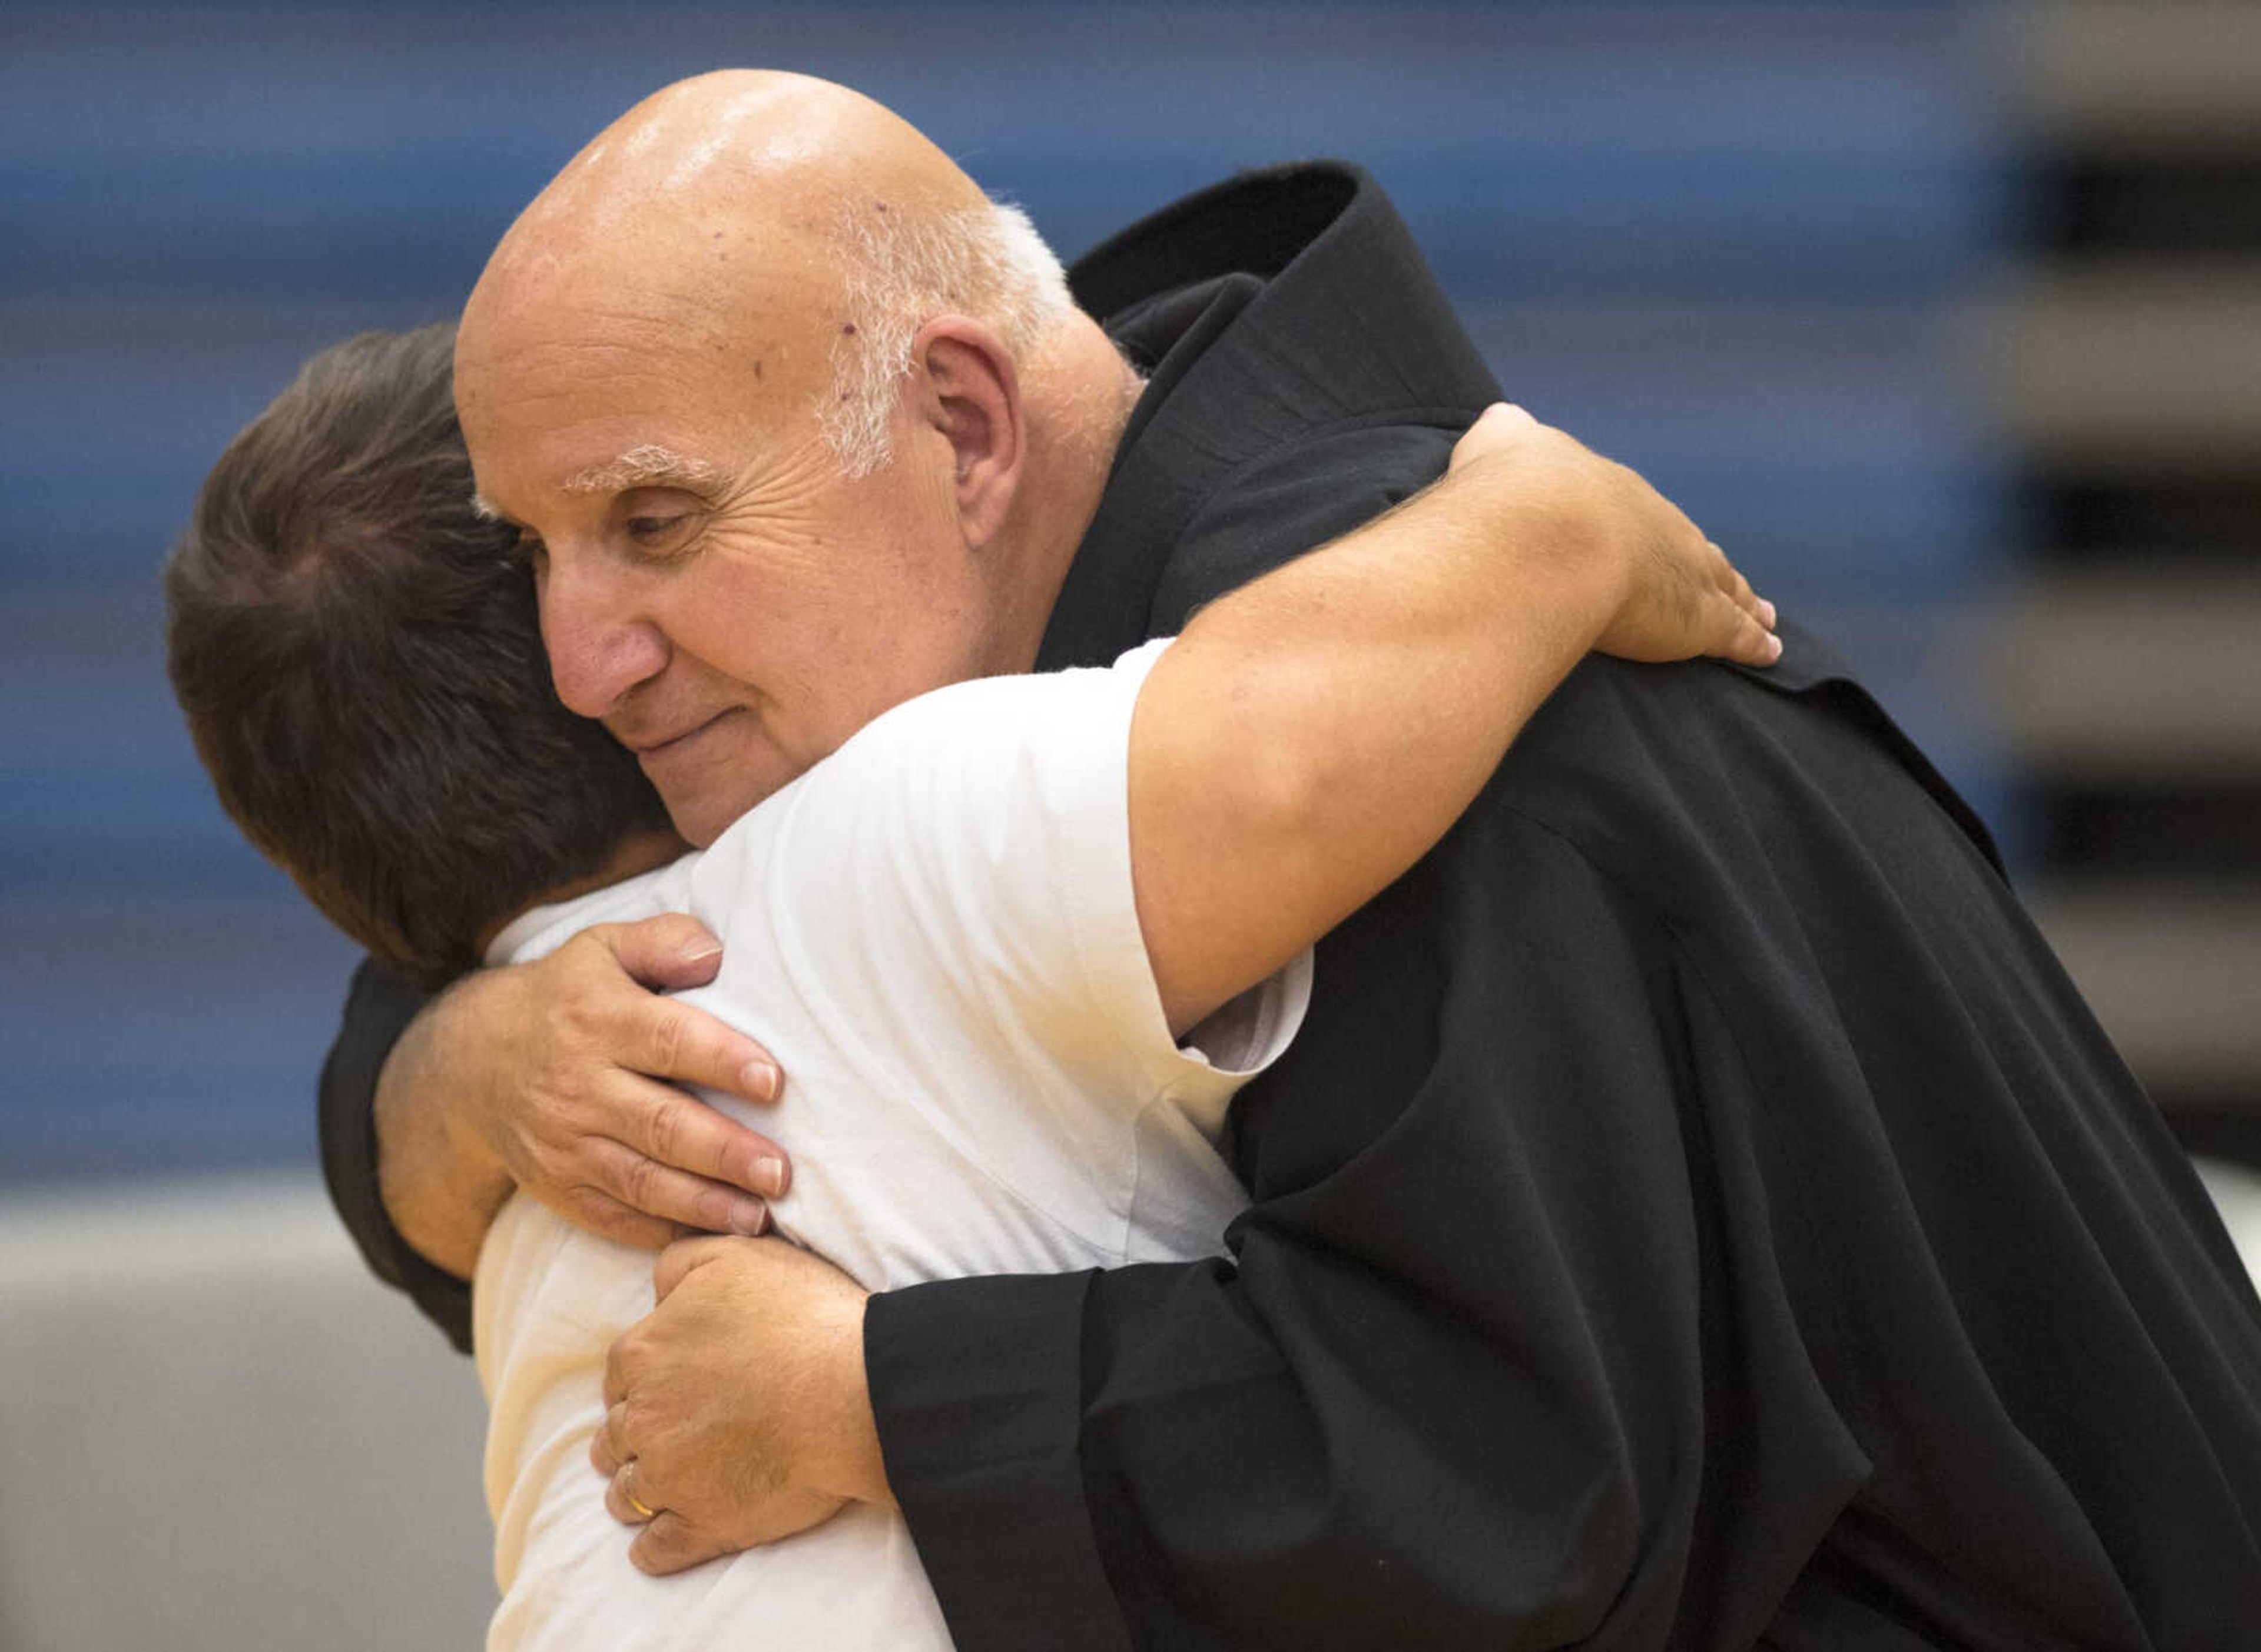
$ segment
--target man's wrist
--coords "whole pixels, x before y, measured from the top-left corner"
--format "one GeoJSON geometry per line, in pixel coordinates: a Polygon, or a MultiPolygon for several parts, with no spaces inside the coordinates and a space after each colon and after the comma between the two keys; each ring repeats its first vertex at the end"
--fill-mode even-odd
{"type": "Polygon", "coordinates": [[[515,1187],[507,1167],[465,1110],[452,1105],[444,1080],[452,1065],[447,1054],[451,1031],[462,1022],[475,978],[467,978],[426,1006],[395,1045],[380,1072],[373,1104],[380,1200],[402,1238],[424,1259],[457,1277],[470,1277],[487,1227],[515,1187]]]}
{"type": "Polygon", "coordinates": [[[864,1351],[864,1325],[871,1293],[858,1291],[852,1312],[840,1315],[829,1338],[830,1390],[837,1407],[829,1435],[835,1447],[820,1468],[821,1489],[830,1494],[891,1509],[899,1506],[887,1477],[872,1405],[864,1351]]]}

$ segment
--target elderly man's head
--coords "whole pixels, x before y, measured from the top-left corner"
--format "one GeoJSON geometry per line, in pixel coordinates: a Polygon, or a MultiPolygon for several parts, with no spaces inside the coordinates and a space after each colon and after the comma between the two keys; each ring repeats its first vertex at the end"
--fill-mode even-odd
{"type": "Polygon", "coordinates": [[[820,81],[748,71],[700,76],[651,97],[598,137],[529,207],[499,248],[466,309],[457,350],[457,397],[484,505],[520,528],[541,581],[543,629],[560,696],[635,748],[685,835],[700,843],[890,705],[944,682],[1028,665],[1128,412],[1125,371],[1095,325],[1072,307],[1056,262],[1019,214],[998,207],[922,136],[870,100],[820,81]]]}

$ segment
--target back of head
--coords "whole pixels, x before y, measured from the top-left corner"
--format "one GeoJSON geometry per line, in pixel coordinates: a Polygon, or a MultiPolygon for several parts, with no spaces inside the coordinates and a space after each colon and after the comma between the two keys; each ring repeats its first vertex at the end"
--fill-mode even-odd
{"type": "Polygon", "coordinates": [[[500,919],[601,869],[628,835],[666,828],[664,811],[629,752],[557,702],[539,637],[531,574],[513,551],[513,529],[480,518],[451,397],[452,326],[398,334],[365,334],[323,351],[220,457],[167,565],[169,670],[199,754],[230,816],[340,927],[405,975],[434,986],[477,964],[477,938],[500,919]]]}

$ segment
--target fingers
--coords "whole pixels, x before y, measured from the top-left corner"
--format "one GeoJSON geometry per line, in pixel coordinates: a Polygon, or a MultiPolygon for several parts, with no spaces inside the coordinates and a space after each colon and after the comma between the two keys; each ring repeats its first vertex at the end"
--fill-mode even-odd
{"type": "Polygon", "coordinates": [[[631,1458],[613,1472],[605,1493],[606,1511],[622,1525],[642,1527],[630,1547],[630,1562],[650,1575],[664,1575],[686,1569],[732,1551],[729,1546],[703,1536],[677,1512],[647,1504],[636,1494],[637,1462],[631,1458]]]}
{"type": "Polygon", "coordinates": [[[627,1462],[633,1459],[626,1449],[621,1433],[625,1410],[625,1402],[614,1402],[609,1405],[606,1419],[594,1433],[591,1440],[590,1456],[592,1467],[601,1475],[610,1477],[627,1462]]]}
{"type": "Polygon", "coordinates": [[[1774,664],[1780,658],[1783,650],[1782,640],[1750,614],[1738,611],[1729,623],[1729,635],[1714,652],[1723,657],[1754,665],[1763,666],[1774,664]]]}
{"type": "MultiPolygon", "coordinates": [[[[650,1104],[636,1109],[619,1138],[649,1159],[707,1180],[743,1189],[766,1199],[782,1196],[790,1183],[789,1162],[777,1144],[670,1085],[639,1084],[640,1099],[650,1104]]],[[[685,1217],[678,1218],[711,1231],[745,1231],[685,1217]]],[[[658,1208],[632,1200],[657,1214],[658,1208]]]]}
{"type": "Polygon", "coordinates": [[[635,1326],[614,1340],[608,1348],[601,1396],[608,1408],[607,1424],[614,1447],[622,1461],[635,1453],[622,1433],[624,1416],[619,1414],[627,1398],[633,1344],[637,1330],[635,1326]]]}
{"type": "Polygon", "coordinates": [[[631,925],[596,925],[558,949],[559,967],[575,975],[589,1031],[619,1066],[664,1079],[727,1092],[752,1102],[773,1102],[782,1091],[782,1075],[777,1062],[758,1042],[689,1005],[642,989],[643,983],[671,987],[701,984],[696,980],[646,983],[655,958],[662,955],[657,926],[672,924],[678,959],[706,947],[702,973],[710,980],[720,957],[719,947],[693,919],[671,913],[631,925]],[[606,990],[601,978],[607,974],[618,980],[620,990],[606,990]]]}
{"type": "Polygon", "coordinates": [[[783,1195],[791,1172],[776,1144],[684,1092],[677,1084],[698,1084],[757,1101],[774,1100],[783,1076],[765,1049],[710,1016],[646,990],[626,967],[647,968],[671,945],[680,957],[714,945],[694,921],[672,914],[673,922],[593,928],[532,969],[545,971],[536,993],[528,1104],[508,1117],[498,1148],[514,1181],[570,1220],[611,1239],[658,1249],[677,1227],[752,1235],[767,1226],[766,1200],[783,1195]]]}
{"type": "Polygon", "coordinates": [[[657,1077],[727,1092],[757,1103],[773,1102],[781,1092],[781,1073],[764,1046],[705,1012],[672,998],[645,996],[617,1005],[615,1034],[628,1059],[623,1064],[657,1077]]]}
{"type": "Polygon", "coordinates": [[[1775,604],[1758,596],[1747,579],[1716,543],[1706,541],[1706,549],[1716,564],[1715,582],[1722,597],[1719,634],[1707,652],[1754,665],[1770,665],[1780,657],[1783,643],[1773,633],[1777,618],[1775,604]]]}
{"type": "Polygon", "coordinates": [[[1773,602],[1758,596],[1746,578],[1727,559],[1724,551],[1714,542],[1707,542],[1710,549],[1718,559],[1722,571],[1722,587],[1736,606],[1755,619],[1764,629],[1772,630],[1776,624],[1777,614],[1773,602]]]}
{"type": "Polygon", "coordinates": [[[607,949],[628,974],[644,986],[656,990],[678,990],[711,982],[719,968],[722,952],[720,941],[695,918],[671,912],[629,923],[599,925],[585,933],[607,949]]]}
{"type": "MultiPolygon", "coordinates": [[[[614,1139],[591,1137],[584,1146],[591,1172],[597,1179],[594,1191],[666,1229],[661,1246],[673,1238],[677,1228],[750,1236],[765,1231],[770,1215],[765,1199],[718,1182],[682,1171],[614,1139]]],[[[766,1191],[781,1192],[785,1182],[781,1173],[755,1173],[766,1191]]]]}
{"type": "Polygon", "coordinates": [[[733,1551],[728,1547],[703,1534],[671,1511],[662,1510],[642,1529],[629,1548],[629,1559],[637,1569],[650,1575],[663,1576],[680,1571],[733,1551]]]}
{"type": "Polygon", "coordinates": [[[653,1519],[658,1512],[638,1498],[635,1490],[635,1461],[631,1459],[620,1466],[607,1483],[604,1503],[607,1512],[622,1525],[639,1525],[653,1519]]]}

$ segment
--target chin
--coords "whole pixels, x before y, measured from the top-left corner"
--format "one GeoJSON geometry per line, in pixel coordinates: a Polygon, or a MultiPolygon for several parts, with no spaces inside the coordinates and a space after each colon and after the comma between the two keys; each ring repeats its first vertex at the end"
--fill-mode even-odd
{"type": "Polygon", "coordinates": [[[710,794],[679,799],[663,793],[663,798],[676,831],[693,848],[705,849],[750,805],[734,808],[725,801],[710,794]]]}
{"type": "Polygon", "coordinates": [[[713,730],[691,749],[670,751],[664,760],[644,763],[645,772],[660,794],[677,831],[690,844],[703,850],[729,825],[795,777],[805,765],[796,765],[766,741],[722,737],[733,731],[724,728],[713,730]]]}
{"type": "Polygon", "coordinates": [[[772,784],[750,783],[742,776],[702,776],[703,783],[657,786],[677,831],[692,845],[704,850],[732,823],[791,778],[781,777],[772,784]]]}

